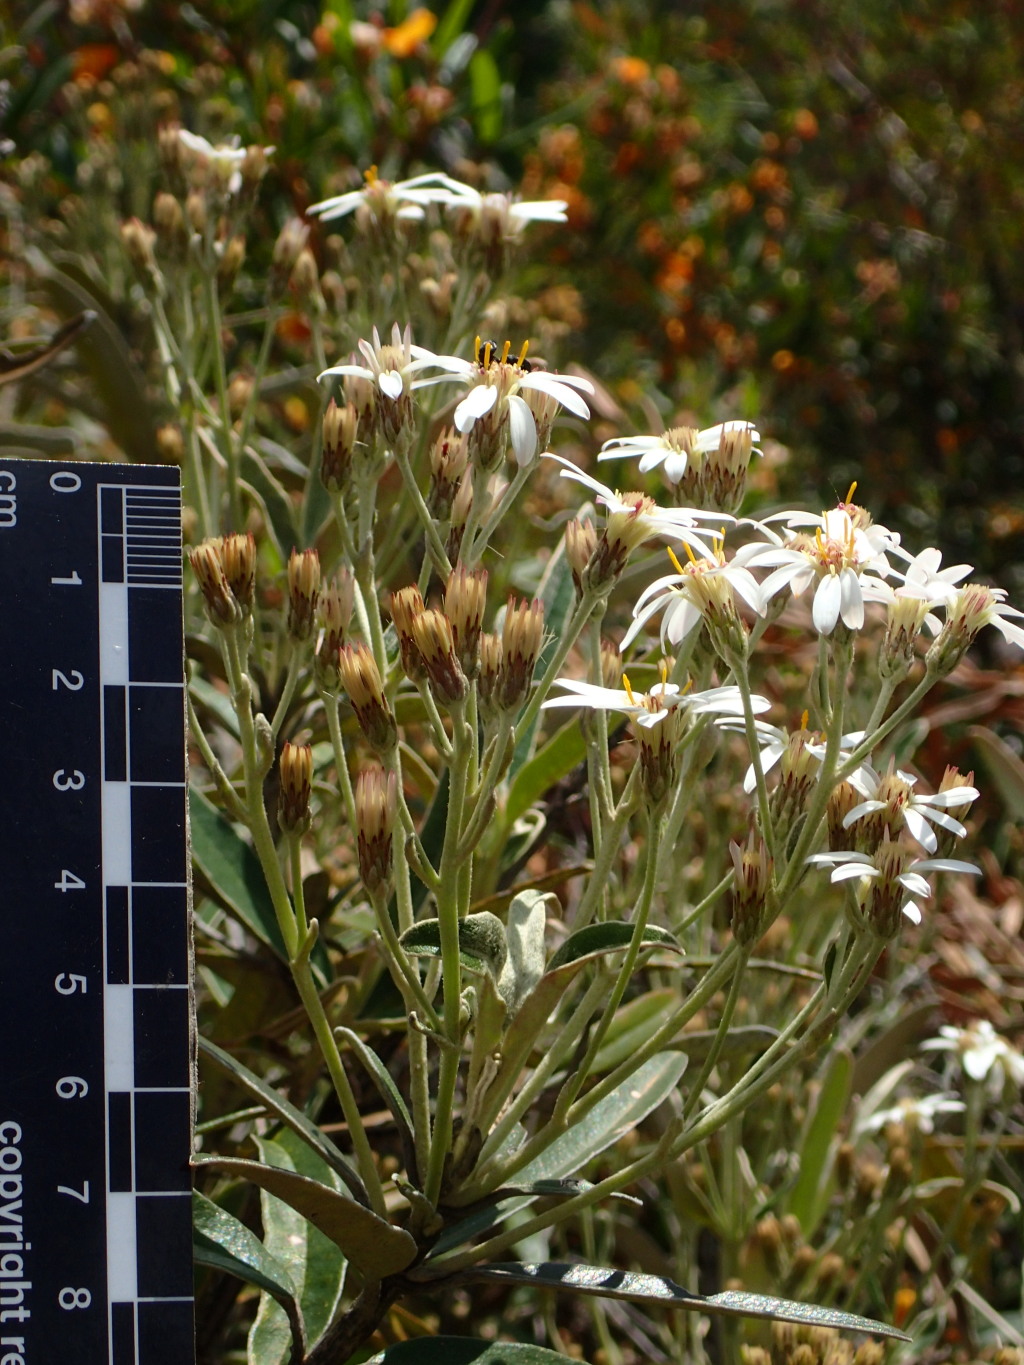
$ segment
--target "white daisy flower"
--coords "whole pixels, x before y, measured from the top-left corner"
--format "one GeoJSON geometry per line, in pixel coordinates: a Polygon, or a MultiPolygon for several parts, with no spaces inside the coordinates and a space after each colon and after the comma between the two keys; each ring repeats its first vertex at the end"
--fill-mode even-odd
{"type": "Polygon", "coordinates": [[[712,541],[712,555],[697,560],[687,545],[688,563],[682,564],[671,549],[667,551],[679,572],[658,579],[647,587],[638,599],[633,611],[634,619],[619,648],[625,650],[649,620],[659,612],[664,612],[661,624],[661,640],[676,646],[709,615],[734,609],[729,591],[736,593],[758,615],[765,615],[766,603],[761,586],[744,564],[757,546],[748,545],[740,548],[730,560],[726,560],[723,540],[712,541]]]}
{"type": "Polygon", "coordinates": [[[614,438],[605,442],[598,456],[599,461],[640,455],[639,469],[643,474],[661,465],[668,483],[677,484],[682,479],[693,455],[717,451],[724,437],[735,432],[749,433],[751,441],[755,444],[761,440],[760,435],[753,423],[741,420],[732,420],[701,430],[685,427],[673,428],[660,435],[643,435],[614,438]]]}
{"type": "Polygon", "coordinates": [[[783,543],[765,523],[757,523],[774,543],[755,547],[745,562],[748,567],[766,567],[773,570],[760,584],[767,602],[788,587],[796,598],[815,583],[811,620],[819,634],[830,634],[841,619],[850,630],[859,630],[864,622],[865,585],[873,592],[881,576],[891,572],[885,553],[894,543],[893,534],[878,526],[865,528],[845,505],[824,511],[819,517],[801,513],[784,513],[791,530],[783,543]],[[813,535],[791,529],[799,524],[813,528],[813,535]]]}
{"type": "Polygon", "coordinates": [[[424,381],[412,378],[421,370],[437,364],[439,359],[433,352],[411,343],[411,328],[408,323],[403,333],[395,322],[390,344],[382,344],[376,326],[372,332],[372,343],[362,338],[358,342],[358,348],[366,361],[365,365],[349,362],[327,368],[317,376],[318,380],[333,376],[357,377],[374,385],[384,397],[394,401],[422,385],[424,381]]]}
{"type": "Polygon", "coordinates": [[[855,1130],[856,1134],[879,1131],[892,1123],[926,1135],[934,1131],[936,1119],[943,1114],[962,1112],[965,1108],[964,1103],[941,1093],[915,1098],[905,1098],[890,1108],[878,1110],[858,1121],[855,1130]]]}
{"type": "Polygon", "coordinates": [[[1000,1095],[1008,1082],[1018,1088],[1024,1088],[1024,1056],[1013,1048],[1008,1041],[995,1031],[989,1020],[976,1020],[963,1029],[949,1024],[940,1027],[939,1036],[922,1043],[923,1049],[948,1051],[956,1054],[965,1074],[975,1082],[985,1082],[993,1095],[1000,1095]]]}
{"type": "MultiPolygon", "coordinates": [[[[820,732],[808,732],[804,729],[791,732],[767,722],[755,721],[755,729],[759,745],[759,761],[762,772],[767,775],[780,761],[785,753],[793,746],[795,738],[803,740],[799,746],[801,756],[806,755],[820,764],[827,752],[826,736],[820,732]]],[[[841,736],[839,762],[843,762],[845,758],[865,737],[865,731],[854,731],[841,736]]],[[[753,762],[748,768],[744,777],[743,786],[745,793],[752,793],[756,786],[756,771],[753,762]]],[[[745,727],[724,719],[717,722],[724,730],[745,733],[745,727]]]]}
{"type": "Polygon", "coordinates": [[[466,235],[473,234],[484,246],[493,246],[515,241],[530,222],[566,223],[567,219],[567,202],[560,200],[520,201],[513,195],[498,192],[482,193],[467,185],[445,176],[444,183],[451,193],[445,203],[448,210],[454,212],[459,230],[466,235]]]}
{"type": "MultiPolygon", "coordinates": [[[[1008,642],[1024,650],[1024,628],[1011,622],[1010,617],[1023,618],[1024,612],[1005,604],[1006,590],[998,588],[991,588],[981,584],[969,583],[960,589],[953,601],[948,604],[946,620],[943,629],[943,635],[948,633],[954,641],[968,645],[985,625],[990,625],[996,628],[1008,642]]],[[[941,638],[933,648],[941,646],[941,638]]]]}
{"type": "MultiPolygon", "coordinates": [[[[645,728],[657,725],[674,709],[686,709],[695,714],[709,714],[743,716],[743,707],[741,691],[735,686],[714,687],[697,693],[664,681],[657,683],[646,693],[637,693],[631,687],[627,677],[623,675],[623,689],[609,688],[572,679],[557,679],[553,685],[565,688],[565,695],[547,698],[541,709],[582,706],[594,709],[618,711],[628,715],[645,728]]],[[[770,709],[770,701],[756,694],[751,698],[755,712],[761,713],[770,709]]]]}
{"type": "Polygon", "coordinates": [[[967,837],[965,826],[945,812],[949,809],[969,805],[981,795],[977,789],[967,784],[956,785],[932,794],[917,794],[913,790],[918,778],[909,772],[897,770],[880,775],[867,763],[863,763],[849,779],[851,785],[866,798],[850,810],[843,819],[843,827],[848,830],[859,821],[873,814],[884,813],[879,832],[887,826],[895,833],[898,825],[903,824],[915,840],[929,853],[935,853],[938,847],[937,838],[931,826],[935,825],[959,838],[967,837]]]}
{"type": "MultiPolygon", "coordinates": [[[[236,194],[242,185],[241,167],[252,149],[241,146],[237,137],[227,144],[212,144],[205,138],[179,126],[177,133],[178,139],[186,154],[193,162],[211,167],[229,194],[236,194]]],[[[259,149],[265,157],[272,155],[275,150],[272,146],[259,149]]]]}
{"type": "Polygon", "coordinates": [[[589,418],[590,410],[578,391],[594,393],[593,385],[585,378],[532,369],[526,362],[527,344],[514,359],[510,355],[510,346],[507,341],[499,354],[495,345],[475,338],[476,359],[469,361],[456,356],[436,356],[433,361],[447,373],[428,382],[459,380],[471,386],[466,396],[456,407],[453,420],[456,428],[461,434],[472,434],[479,423],[478,438],[499,445],[505,429],[517,464],[524,467],[532,462],[538,451],[538,424],[535,408],[544,407],[543,424],[550,430],[551,404],[563,407],[578,417],[589,418]],[[548,400],[542,404],[537,403],[534,396],[548,400]]]}
{"type": "Polygon", "coordinates": [[[367,211],[378,225],[396,221],[414,221],[424,219],[426,206],[432,203],[444,204],[451,201],[450,179],[443,172],[429,172],[394,183],[379,178],[375,167],[371,167],[365,174],[365,183],[362,188],[327,198],[310,206],[307,213],[318,216],[322,221],[329,221],[349,215],[359,209],[367,211]]]}
{"type": "Polygon", "coordinates": [[[944,871],[980,875],[980,869],[962,860],[938,858],[909,861],[905,847],[884,839],[873,859],[864,853],[843,850],[809,855],[808,863],[832,868],[830,880],[833,884],[858,878],[865,893],[872,881],[889,882],[902,888],[900,910],[913,924],[921,924],[922,915],[916,900],[928,900],[933,892],[924,874],[933,871],[944,871]]]}

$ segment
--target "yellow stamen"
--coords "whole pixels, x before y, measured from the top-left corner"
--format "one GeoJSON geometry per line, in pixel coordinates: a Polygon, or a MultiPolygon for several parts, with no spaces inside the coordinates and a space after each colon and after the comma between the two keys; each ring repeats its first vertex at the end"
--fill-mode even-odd
{"type": "Polygon", "coordinates": [[[680,695],[683,696],[689,693],[694,686],[692,677],[689,677],[686,684],[682,689],[680,695]]]}
{"type": "Polygon", "coordinates": [[[689,544],[684,542],[684,546],[689,560],[691,564],[696,565],[698,561],[697,560],[689,544]]]}
{"type": "Polygon", "coordinates": [[[815,530],[815,535],[816,545],[819,553],[824,554],[824,541],[821,527],[817,527],[815,530]]]}
{"type": "Polygon", "coordinates": [[[525,340],[519,354],[517,364],[521,368],[526,358],[529,347],[529,340],[525,340]]]}
{"type": "Polygon", "coordinates": [[[624,673],[622,676],[623,688],[626,693],[629,700],[630,704],[634,706],[638,705],[627,676],[624,673]]]}
{"type": "Polygon", "coordinates": [[[510,341],[506,340],[503,345],[501,356],[501,361],[502,365],[506,364],[510,350],[510,341]]]}
{"type": "Polygon", "coordinates": [[[666,688],[668,677],[668,666],[667,661],[663,658],[660,662],[659,670],[660,674],[662,688],[666,688]]]}
{"type": "Polygon", "coordinates": [[[801,730],[807,730],[809,721],[809,712],[806,708],[801,715],[801,730]]]}
{"type": "Polygon", "coordinates": [[[479,361],[481,354],[481,348],[482,344],[480,336],[476,335],[474,342],[474,349],[473,353],[475,358],[479,361]]]}
{"type": "Polygon", "coordinates": [[[683,568],[678,558],[671,547],[667,547],[667,553],[671,561],[678,573],[683,574],[684,572],[683,568]]]}
{"type": "Polygon", "coordinates": [[[854,495],[858,485],[857,481],[852,482],[846,497],[845,502],[848,504],[852,503],[854,495]]]}
{"type": "Polygon", "coordinates": [[[367,186],[371,187],[377,183],[378,179],[378,166],[375,164],[369,167],[364,173],[364,180],[367,186]]]}

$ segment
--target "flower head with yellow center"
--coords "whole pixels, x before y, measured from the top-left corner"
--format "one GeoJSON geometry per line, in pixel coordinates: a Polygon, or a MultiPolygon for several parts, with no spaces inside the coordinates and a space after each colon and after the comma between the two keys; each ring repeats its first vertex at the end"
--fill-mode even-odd
{"type": "Polygon", "coordinates": [[[684,542],[687,559],[683,564],[670,547],[667,552],[677,572],[658,579],[644,590],[633,609],[634,620],[622,642],[623,650],[628,646],[651,618],[662,610],[661,639],[677,646],[703,621],[730,628],[737,623],[734,592],[758,615],[764,615],[766,600],[761,586],[746,566],[746,562],[760,546],[743,546],[730,560],[725,557],[724,530],[711,539],[708,553],[698,558],[688,543],[684,542]]]}

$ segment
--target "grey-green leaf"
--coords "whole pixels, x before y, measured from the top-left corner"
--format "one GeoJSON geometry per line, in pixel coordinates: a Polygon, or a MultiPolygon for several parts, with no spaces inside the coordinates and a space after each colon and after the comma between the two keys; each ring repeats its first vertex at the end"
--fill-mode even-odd
{"type": "Polygon", "coordinates": [[[305,1329],[297,1298],[296,1287],[289,1271],[250,1230],[225,1210],[198,1191],[192,1191],[193,1253],[195,1262],[232,1275],[263,1290],[279,1304],[285,1315],[292,1344],[291,1359],[299,1363],[304,1357],[306,1345],[305,1329]]]}
{"type": "Polygon", "coordinates": [[[743,1291],[727,1291],[707,1297],[692,1293],[666,1277],[582,1264],[546,1262],[542,1263],[504,1263],[474,1268],[460,1277],[465,1281],[481,1279],[529,1285],[581,1294],[645,1302],[655,1301],[681,1308],[713,1314],[762,1318],[871,1334],[906,1341],[911,1339],[896,1328],[856,1314],[743,1291]]]}
{"type": "Polygon", "coordinates": [[[508,954],[498,982],[498,990],[511,1016],[538,982],[545,971],[545,932],[549,902],[558,907],[557,899],[552,893],[528,889],[515,896],[509,907],[506,934],[508,954]]]}
{"type": "Polygon", "coordinates": [[[355,1032],[345,1027],[339,1026],[334,1029],[335,1036],[354,1052],[372,1079],[377,1090],[397,1122],[407,1169],[414,1181],[418,1179],[412,1120],[402,1095],[384,1064],[371,1047],[355,1032]]]}
{"type": "MultiPolygon", "coordinates": [[[[310,1340],[316,1341],[329,1324],[339,1304],[348,1262],[337,1246],[293,1208],[263,1188],[261,1192],[261,1211],[266,1245],[288,1269],[298,1290],[299,1304],[310,1340]]],[[[271,1166],[304,1176],[333,1187],[336,1177],[309,1147],[287,1129],[274,1138],[255,1138],[261,1157],[271,1166]]],[[[289,1345],[281,1310],[268,1294],[263,1294],[248,1340],[248,1356],[253,1365],[284,1365],[289,1345]]]]}
{"type": "MultiPolygon", "coordinates": [[[[634,928],[629,922],[608,921],[590,925],[571,934],[553,956],[548,965],[548,972],[574,961],[597,954],[627,947],[632,939],[634,928]]],[[[660,946],[679,952],[683,951],[677,939],[669,931],[649,924],[643,930],[642,941],[645,945],[660,946]]]]}
{"type": "Polygon", "coordinates": [[[294,1172],[252,1161],[215,1155],[195,1159],[196,1167],[210,1167],[248,1180],[271,1193],[295,1210],[336,1244],[350,1261],[365,1275],[379,1279],[407,1268],[415,1258],[417,1249],[414,1239],[404,1230],[394,1226],[333,1188],[294,1172]]]}
{"type": "Polygon", "coordinates": [[[362,1181],[345,1156],[316,1124],[240,1061],[207,1039],[199,1036],[198,1048],[217,1065],[234,1077],[242,1087],[259,1100],[314,1151],[341,1179],[355,1199],[365,1207],[369,1208],[369,1197],[362,1181]]]}
{"type": "Polygon", "coordinates": [[[525,1343],[492,1342],[471,1338],[447,1337],[424,1337],[406,1341],[390,1347],[371,1358],[365,1365],[566,1365],[570,1358],[548,1349],[525,1343]]]}
{"type": "MultiPolygon", "coordinates": [[[[499,980],[507,955],[507,947],[504,926],[499,918],[487,910],[461,918],[458,927],[460,956],[463,966],[476,974],[489,973],[495,980],[499,980]]],[[[412,955],[439,957],[441,952],[440,922],[436,919],[428,919],[415,924],[401,935],[400,943],[412,955]]]]}

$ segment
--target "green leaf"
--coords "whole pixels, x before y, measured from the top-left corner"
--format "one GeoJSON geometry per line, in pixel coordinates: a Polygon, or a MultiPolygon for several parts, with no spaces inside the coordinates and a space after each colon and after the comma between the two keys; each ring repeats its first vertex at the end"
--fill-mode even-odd
{"type": "MultiPolygon", "coordinates": [[[[301,1213],[265,1188],[261,1189],[261,1212],[267,1248],[286,1266],[298,1290],[300,1306],[310,1340],[316,1341],[331,1322],[343,1289],[347,1263],[336,1244],[308,1221],[301,1213]]],[[[318,1188],[331,1188],[338,1198],[333,1172],[293,1133],[285,1129],[275,1139],[257,1138],[257,1147],[269,1170],[278,1170],[281,1176],[318,1182],[318,1188]]],[[[252,1365],[278,1365],[287,1358],[286,1321],[281,1309],[269,1294],[264,1293],[249,1335],[248,1352],[252,1365]]]]}
{"type": "Polygon", "coordinates": [[[241,454],[241,474],[246,483],[255,491],[262,503],[267,519],[266,523],[273,536],[282,560],[286,562],[290,551],[298,539],[294,510],[287,493],[255,450],[249,447],[241,454]]]}
{"type": "MultiPolygon", "coordinates": [[[[547,968],[550,972],[569,963],[610,951],[626,948],[632,941],[634,926],[626,922],[608,921],[590,925],[570,935],[553,956],[547,968]]],[[[682,947],[672,934],[662,928],[648,925],[643,932],[641,942],[683,952],[682,947]]]]}
{"type": "Polygon", "coordinates": [[[464,1273],[465,1281],[480,1279],[567,1291],[573,1293],[640,1302],[655,1302],[711,1314],[762,1318],[871,1334],[904,1341],[912,1339],[896,1328],[859,1315],[743,1291],[727,1291],[707,1297],[692,1293],[666,1277],[582,1264],[546,1262],[542,1263],[506,1263],[474,1268],[464,1273]]]}
{"type": "Polygon", "coordinates": [[[378,1092],[396,1120],[399,1130],[406,1166],[413,1180],[417,1181],[415,1149],[412,1120],[402,1095],[383,1062],[373,1049],[353,1030],[340,1026],[333,1030],[336,1037],[355,1053],[372,1079],[378,1092]]]}
{"type": "Polygon", "coordinates": [[[236,1058],[202,1036],[198,1038],[198,1049],[223,1070],[232,1075],[239,1084],[261,1102],[318,1155],[323,1162],[339,1176],[355,1199],[368,1209],[369,1199],[364,1184],[345,1156],[316,1124],[236,1058]]]}
{"type": "Polygon", "coordinates": [[[197,867],[209,884],[218,900],[283,961],[287,963],[287,953],[258,857],[249,844],[238,835],[228,820],[199,789],[192,786],[189,795],[189,806],[192,856],[197,867]]]}
{"type": "Polygon", "coordinates": [[[463,33],[469,15],[475,0],[451,0],[446,9],[431,40],[430,46],[435,55],[442,59],[453,41],[463,33]]]}
{"type": "Polygon", "coordinates": [[[215,1155],[195,1158],[194,1166],[220,1170],[250,1181],[287,1204],[337,1245],[351,1262],[368,1277],[379,1279],[407,1268],[415,1258],[417,1249],[414,1239],[404,1230],[394,1226],[331,1186],[279,1167],[242,1159],[215,1155]]]}
{"type": "Polygon", "coordinates": [[[634,1128],[674,1091],[688,1063],[687,1055],[674,1052],[661,1052],[641,1065],[632,1075],[591,1109],[581,1120],[559,1136],[541,1153],[513,1176],[518,1183],[529,1183],[572,1175],[634,1128]]]}
{"type": "MultiPolygon", "coordinates": [[[[461,918],[458,925],[460,957],[463,967],[476,974],[489,973],[495,980],[499,978],[507,956],[507,946],[504,926],[499,918],[486,910],[461,918]]],[[[400,936],[401,945],[412,955],[440,957],[441,951],[440,922],[436,919],[428,919],[415,924],[400,936]]]]}
{"type": "Polygon", "coordinates": [[[598,1074],[609,1071],[634,1054],[646,1043],[663,1021],[671,1007],[679,1001],[678,992],[672,988],[662,988],[639,996],[629,1001],[617,1011],[611,1022],[604,1040],[593,1062],[591,1070],[598,1074]]]}
{"type": "Polygon", "coordinates": [[[523,1343],[490,1342],[472,1338],[446,1337],[425,1337],[403,1342],[390,1347],[369,1359],[365,1365],[565,1365],[571,1358],[545,1348],[523,1343]]]}
{"type": "Polygon", "coordinates": [[[509,907],[506,931],[508,955],[498,981],[498,990],[510,1014],[514,1014],[519,1005],[536,986],[545,971],[545,934],[549,902],[558,907],[557,898],[550,893],[529,888],[515,896],[509,907]]]}
{"type": "Polygon", "coordinates": [[[305,1330],[294,1281],[290,1272],[246,1226],[199,1191],[193,1191],[192,1197],[194,1261],[232,1275],[263,1290],[279,1304],[285,1316],[292,1345],[292,1359],[299,1363],[304,1356],[306,1347],[305,1330]]]}
{"type": "Polygon", "coordinates": [[[1024,821],[1024,762],[1002,739],[986,727],[972,726],[966,732],[981,750],[984,762],[1010,813],[1016,821],[1024,821]]]}
{"type": "MultiPolygon", "coordinates": [[[[495,1198],[506,1198],[510,1196],[553,1197],[570,1198],[595,1188],[593,1182],[580,1178],[567,1177],[559,1179],[543,1179],[523,1185],[519,1184],[503,1187],[495,1193],[495,1198]]],[[[642,1199],[622,1192],[613,1192],[610,1197],[642,1207],[642,1199]]]]}
{"type": "Polygon", "coordinates": [[[574,717],[551,737],[517,772],[510,786],[503,817],[509,827],[548,791],[577,767],[586,758],[586,744],[578,718],[574,717]]]}
{"type": "Polygon", "coordinates": [[[501,90],[501,78],[499,69],[493,56],[485,49],[478,49],[470,60],[469,67],[472,106],[476,133],[481,142],[486,145],[493,143],[500,136],[502,123],[501,90]]]}
{"type": "Polygon", "coordinates": [[[829,1199],[829,1187],[835,1151],[839,1143],[840,1128],[849,1102],[853,1071],[853,1057],[847,1050],[838,1048],[835,1052],[815,1102],[811,1104],[805,1130],[798,1145],[798,1177],[788,1199],[789,1210],[799,1221],[807,1242],[824,1213],[829,1199]]]}
{"type": "MultiPolygon", "coordinates": [[[[420,842],[428,860],[436,868],[440,861],[447,824],[449,793],[449,770],[447,765],[443,771],[420,834],[420,842]]],[[[418,910],[426,898],[429,888],[413,874],[413,897],[414,907],[418,910]]]]}

